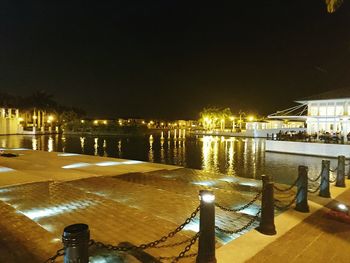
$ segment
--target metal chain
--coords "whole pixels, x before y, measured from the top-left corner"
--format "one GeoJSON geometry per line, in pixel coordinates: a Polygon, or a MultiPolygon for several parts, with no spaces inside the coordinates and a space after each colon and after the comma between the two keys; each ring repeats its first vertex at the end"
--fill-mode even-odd
{"type": "Polygon", "coordinates": [[[330,172],[334,172],[337,171],[338,167],[336,167],[336,168],[332,170],[333,169],[329,169],[330,172]]]}
{"type": "Polygon", "coordinates": [[[183,249],[184,250],[180,252],[178,256],[165,257],[165,256],[158,257],[159,260],[172,260],[172,262],[178,262],[180,259],[185,258],[193,257],[197,255],[197,253],[187,254],[186,256],[186,254],[196,242],[198,239],[200,235],[200,232],[196,233],[192,238],[191,236],[190,243],[183,249]]]}
{"type": "MultiPolygon", "coordinates": [[[[279,209],[280,210],[285,210],[291,207],[296,200],[296,196],[290,201],[292,202],[290,202],[286,205],[285,206],[281,206],[274,204],[275,208],[279,209]]],[[[273,201],[277,202],[281,202],[282,201],[276,199],[273,201]]]]}
{"type": "Polygon", "coordinates": [[[336,181],[336,177],[332,178],[334,179],[329,179],[328,182],[331,183],[335,183],[336,181]]]}
{"type": "Polygon", "coordinates": [[[45,261],[44,263],[54,263],[58,257],[63,256],[65,255],[64,250],[64,248],[60,248],[62,249],[57,250],[56,254],[45,261]]]}
{"type": "Polygon", "coordinates": [[[191,241],[193,237],[189,237],[191,238],[185,239],[185,240],[170,244],[164,245],[158,245],[153,248],[165,248],[179,246],[183,244],[185,244],[191,241]]]}
{"type": "Polygon", "coordinates": [[[313,189],[308,189],[308,192],[311,193],[316,193],[318,190],[319,192],[319,190],[321,186],[320,184],[316,189],[312,190],[313,189]]]}
{"type": "Polygon", "coordinates": [[[130,246],[126,247],[120,246],[114,246],[110,244],[106,244],[92,240],[90,242],[98,247],[108,249],[106,250],[123,251],[127,251],[135,249],[139,249],[144,250],[150,248],[156,247],[158,244],[166,242],[168,238],[172,238],[174,236],[179,232],[196,217],[200,209],[199,205],[194,212],[192,212],[190,217],[186,219],[184,223],[179,226],[173,231],[162,237],[161,238],[151,242],[139,245],[140,246],[130,246]]]}
{"type": "Polygon", "coordinates": [[[276,186],[275,185],[273,186],[277,191],[284,192],[290,191],[293,187],[295,187],[299,179],[299,175],[298,177],[295,181],[290,187],[283,189],[279,188],[276,186]]]}
{"type": "Polygon", "coordinates": [[[310,178],[307,179],[311,182],[317,182],[320,178],[322,174],[322,170],[320,174],[317,178],[314,179],[310,178]]]}
{"type": "Polygon", "coordinates": [[[263,192],[260,192],[256,194],[256,195],[251,201],[244,205],[240,207],[235,209],[231,209],[223,206],[219,204],[215,203],[215,206],[219,208],[224,211],[231,212],[238,212],[243,210],[249,207],[253,204],[258,200],[262,193],[263,192]]]}
{"type": "Polygon", "coordinates": [[[247,229],[257,220],[258,220],[259,216],[261,212],[261,209],[259,209],[259,210],[255,216],[244,226],[238,229],[234,230],[229,230],[223,229],[217,226],[215,226],[215,229],[221,232],[228,234],[236,234],[243,231],[247,229]]]}

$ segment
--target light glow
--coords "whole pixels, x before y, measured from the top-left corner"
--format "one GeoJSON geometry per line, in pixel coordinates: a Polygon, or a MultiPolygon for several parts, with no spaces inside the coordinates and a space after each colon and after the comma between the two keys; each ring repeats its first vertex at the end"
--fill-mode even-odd
{"type": "Polygon", "coordinates": [[[84,167],[91,166],[91,164],[82,162],[78,163],[76,163],[68,165],[61,167],[64,169],[71,169],[84,167]]]}
{"type": "Polygon", "coordinates": [[[123,163],[121,162],[110,161],[107,161],[103,162],[95,163],[95,165],[100,166],[111,166],[120,165],[123,163]]]}
{"type": "Polygon", "coordinates": [[[215,199],[215,195],[213,194],[207,193],[203,193],[205,194],[200,195],[201,200],[207,203],[212,203],[215,199]]]}
{"type": "Polygon", "coordinates": [[[14,169],[6,167],[0,167],[0,173],[9,172],[16,171],[14,169]]]}

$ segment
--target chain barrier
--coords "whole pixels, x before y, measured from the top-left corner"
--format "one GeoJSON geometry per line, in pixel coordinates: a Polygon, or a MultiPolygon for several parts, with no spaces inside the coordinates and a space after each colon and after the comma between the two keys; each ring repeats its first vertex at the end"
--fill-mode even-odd
{"type": "MultiPolygon", "coordinates": [[[[96,241],[92,239],[89,242],[89,247],[93,245],[94,245],[99,248],[103,248],[109,250],[126,252],[127,251],[139,249],[144,250],[150,248],[156,248],[158,244],[166,242],[169,238],[171,238],[177,234],[179,232],[196,217],[200,209],[199,205],[195,210],[195,211],[191,213],[190,217],[187,218],[184,223],[179,226],[173,231],[162,237],[161,238],[151,242],[139,245],[140,246],[116,246],[109,244],[105,244],[101,242],[96,241]]],[[[62,248],[57,251],[55,255],[46,260],[45,263],[54,263],[57,257],[65,255],[64,254],[64,248],[62,248]]],[[[191,238],[190,243],[192,239],[193,238],[191,238]]]]}
{"type": "Polygon", "coordinates": [[[235,230],[231,230],[223,229],[217,226],[214,228],[220,232],[222,232],[228,234],[236,234],[241,232],[247,229],[256,221],[257,221],[261,212],[261,209],[259,209],[259,210],[255,216],[244,226],[240,228],[235,230]]]}
{"type": "Polygon", "coordinates": [[[284,189],[282,189],[274,185],[274,189],[278,190],[276,191],[285,192],[289,191],[294,187],[295,187],[299,179],[299,176],[298,176],[294,183],[289,187],[284,189]]]}
{"type": "Polygon", "coordinates": [[[319,190],[321,186],[320,184],[316,189],[312,190],[313,189],[308,189],[308,193],[316,193],[318,190],[319,192],[319,190]]]}
{"type": "Polygon", "coordinates": [[[64,248],[60,248],[62,249],[57,250],[56,254],[45,261],[44,263],[53,263],[55,262],[57,258],[65,255],[64,250],[64,248]]]}
{"type": "Polygon", "coordinates": [[[185,240],[174,243],[163,245],[158,245],[153,248],[166,248],[180,246],[180,245],[189,243],[192,239],[194,237],[189,237],[191,238],[185,239],[185,240]]]}
{"type": "Polygon", "coordinates": [[[333,179],[329,178],[328,182],[331,183],[335,183],[336,181],[336,177],[333,177],[333,179]]]}
{"type": "Polygon", "coordinates": [[[173,260],[170,262],[174,263],[179,261],[180,259],[193,257],[197,255],[197,253],[188,254],[186,255],[187,252],[190,251],[191,247],[196,243],[200,235],[200,232],[197,233],[197,234],[190,239],[190,244],[189,244],[180,252],[178,256],[174,257],[158,257],[159,260],[173,260]]]}
{"type": "Polygon", "coordinates": [[[101,242],[99,242],[92,240],[90,241],[98,247],[108,249],[106,250],[122,251],[126,251],[135,249],[139,249],[143,250],[156,247],[158,244],[166,242],[169,238],[171,238],[177,234],[179,232],[196,217],[200,209],[199,205],[194,212],[192,212],[191,216],[185,220],[185,222],[178,227],[173,231],[157,240],[137,246],[131,246],[127,247],[119,246],[115,246],[108,244],[107,245],[101,242]]]}
{"type": "Polygon", "coordinates": [[[320,174],[317,178],[313,179],[308,177],[308,180],[311,182],[316,182],[321,178],[322,172],[322,170],[320,174]]]}
{"type": "MultiPolygon", "coordinates": [[[[284,210],[288,209],[293,205],[296,200],[296,195],[288,204],[284,206],[280,206],[275,203],[274,205],[275,207],[276,208],[280,210],[284,210]]],[[[282,201],[276,199],[273,201],[277,202],[281,202],[282,201]]]]}
{"type": "Polygon", "coordinates": [[[253,199],[246,204],[238,208],[234,209],[229,208],[216,203],[215,202],[215,206],[219,208],[224,211],[229,212],[238,212],[243,210],[249,207],[257,201],[260,197],[262,193],[263,192],[258,192],[260,193],[257,193],[253,199]]]}
{"type": "Polygon", "coordinates": [[[334,168],[336,169],[329,169],[330,173],[331,171],[332,173],[337,171],[338,169],[338,167],[334,168]]]}

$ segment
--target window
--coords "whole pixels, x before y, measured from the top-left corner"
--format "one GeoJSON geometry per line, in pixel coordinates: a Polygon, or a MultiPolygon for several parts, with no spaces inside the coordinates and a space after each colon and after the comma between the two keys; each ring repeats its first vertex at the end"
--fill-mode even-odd
{"type": "Polygon", "coordinates": [[[336,114],[337,116],[341,116],[344,115],[344,107],[342,106],[336,106],[336,114]]]}
{"type": "Polygon", "coordinates": [[[310,109],[310,115],[313,116],[317,116],[318,114],[318,107],[316,106],[311,106],[310,109]]]}
{"type": "MultiPolygon", "coordinates": [[[[321,106],[319,109],[319,115],[322,116],[326,116],[327,114],[327,107],[325,106],[321,106]]],[[[334,116],[334,113],[333,114],[334,116]]]]}
{"type": "Polygon", "coordinates": [[[327,109],[327,116],[334,116],[335,114],[335,106],[328,106],[327,109]]]}

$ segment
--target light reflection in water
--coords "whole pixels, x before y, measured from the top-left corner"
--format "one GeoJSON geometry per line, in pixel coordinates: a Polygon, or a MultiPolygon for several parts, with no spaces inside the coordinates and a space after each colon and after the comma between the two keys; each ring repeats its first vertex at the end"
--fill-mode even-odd
{"type": "Polygon", "coordinates": [[[98,154],[98,138],[94,138],[94,155],[97,156],[98,154]]]}
{"type": "MultiPolygon", "coordinates": [[[[100,136],[87,136],[83,137],[71,135],[29,136],[21,136],[17,135],[0,137],[0,145],[5,146],[2,148],[30,148],[35,150],[58,151],[58,152],[81,153],[95,155],[103,155],[111,157],[121,157],[127,159],[156,162],[177,165],[197,169],[201,169],[210,172],[220,173],[230,176],[235,175],[250,178],[255,178],[259,179],[262,174],[267,174],[272,176],[279,182],[293,182],[297,175],[297,171],[298,165],[307,165],[309,168],[309,173],[310,177],[317,177],[321,166],[321,162],[323,158],[281,154],[264,152],[265,143],[264,139],[218,137],[214,136],[195,137],[187,136],[186,139],[178,138],[173,140],[170,136],[175,135],[175,130],[170,130],[168,134],[167,142],[161,139],[161,133],[155,134],[146,137],[142,136],[126,137],[110,136],[106,137],[100,136]]],[[[337,167],[337,159],[331,159],[331,168],[337,167]]]]}
{"type": "Polygon", "coordinates": [[[38,141],[34,135],[32,138],[32,149],[34,150],[38,150],[38,141]]]}
{"type": "Polygon", "coordinates": [[[53,147],[54,149],[53,144],[53,139],[51,135],[48,140],[48,152],[53,152],[53,147]]]}
{"type": "Polygon", "coordinates": [[[148,159],[150,162],[154,162],[154,158],[153,143],[153,137],[151,134],[149,137],[149,146],[148,159]]]}
{"type": "Polygon", "coordinates": [[[80,137],[80,142],[81,152],[84,153],[85,151],[85,137],[80,137]]]}

